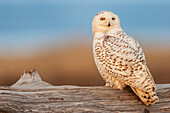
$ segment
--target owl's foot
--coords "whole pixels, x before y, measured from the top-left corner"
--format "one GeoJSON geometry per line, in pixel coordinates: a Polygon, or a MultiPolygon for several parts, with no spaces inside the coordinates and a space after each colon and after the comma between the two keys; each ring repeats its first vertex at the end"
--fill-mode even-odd
{"type": "Polygon", "coordinates": [[[106,83],[105,86],[113,87],[114,88],[122,90],[126,87],[126,84],[125,84],[118,80],[113,77],[114,76],[110,76],[106,79],[106,83]]]}
{"type": "Polygon", "coordinates": [[[108,83],[106,83],[105,86],[107,86],[107,87],[111,85],[108,83]]]}
{"type": "Polygon", "coordinates": [[[117,80],[114,82],[114,86],[112,87],[122,90],[127,86],[125,84],[117,80]]]}

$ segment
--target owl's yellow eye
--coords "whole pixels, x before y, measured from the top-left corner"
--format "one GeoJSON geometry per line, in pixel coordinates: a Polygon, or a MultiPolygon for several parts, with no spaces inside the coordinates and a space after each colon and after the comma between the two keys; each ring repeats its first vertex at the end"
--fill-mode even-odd
{"type": "Polygon", "coordinates": [[[103,17],[99,19],[102,21],[106,19],[103,17]]]}
{"type": "Polygon", "coordinates": [[[114,16],[112,19],[113,20],[115,20],[114,16]]]}

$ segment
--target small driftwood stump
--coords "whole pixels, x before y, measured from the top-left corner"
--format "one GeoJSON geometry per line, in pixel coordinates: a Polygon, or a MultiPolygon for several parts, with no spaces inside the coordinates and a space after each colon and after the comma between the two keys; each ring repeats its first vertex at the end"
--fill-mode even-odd
{"type": "Polygon", "coordinates": [[[44,113],[49,112],[47,113],[64,112],[105,112],[109,113],[113,112],[134,113],[147,113],[151,112],[153,113],[170,112],[170,84],[161,84],[157,85],[158,93],[160,100],[158,103],[149,107],[145,106],[133,92],[129,87],[124,90],[119,90],[107,87],[101,86],[86,87],[70,86],[53,86],[50,84],[43,81],[35,69],[31,71],[25,71],[21,78],[16,83],[9,87],[5,86],[0,86],[0,113],[16,113],[29,112],[44,113]]]}

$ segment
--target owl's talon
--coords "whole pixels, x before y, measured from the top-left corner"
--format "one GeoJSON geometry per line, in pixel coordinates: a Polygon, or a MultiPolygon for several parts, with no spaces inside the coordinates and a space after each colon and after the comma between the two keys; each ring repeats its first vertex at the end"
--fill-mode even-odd
{"type": "Polygon", "coordinates": [[[108,83],[106,83],[105,86],[110,86],[110,84],[108,83]]]}

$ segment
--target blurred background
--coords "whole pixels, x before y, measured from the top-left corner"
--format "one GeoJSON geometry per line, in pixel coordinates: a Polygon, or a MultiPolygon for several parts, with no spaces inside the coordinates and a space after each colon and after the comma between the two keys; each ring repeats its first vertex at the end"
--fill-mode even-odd
{"type": "Polygon", "coordinates": [[[118,15],[121,21],[121,25],[125,32],[137,40],[142,46],[146,56],[147,64],[151,72],[155,79],[156,83],[170,83],[170,9],[170,1],[166,0],[114,0],[40,0],[0,0],[0,85],[11,85],[17,81],[26,69],[37,69],[40,74],[42,79],[54,85],[79,85],[83,86],[96,85],[105,85],[95,65],[92,54],[92,43],[93,37],[91,27],[91,23],[94,16],[99,12],[103,10],[108,10],[112,11],[118,15]]]}

